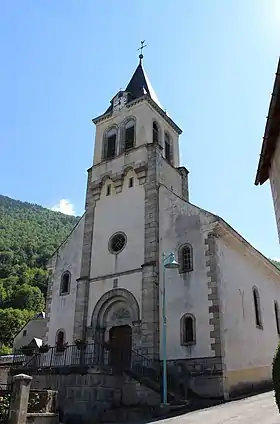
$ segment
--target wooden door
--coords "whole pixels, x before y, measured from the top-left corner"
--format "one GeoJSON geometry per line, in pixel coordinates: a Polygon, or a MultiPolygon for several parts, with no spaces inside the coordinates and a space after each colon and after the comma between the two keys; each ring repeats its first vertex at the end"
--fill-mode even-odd
{"type": "Polygon", "coordinates": [[[129,325],[120,326],[112,327],[109,334],[110,338],[111,354],[111,362],[112,368],[116,371],[122,372],[125,368],[129,368],[131,361],[132,337],[132,330],[129,325]]]}

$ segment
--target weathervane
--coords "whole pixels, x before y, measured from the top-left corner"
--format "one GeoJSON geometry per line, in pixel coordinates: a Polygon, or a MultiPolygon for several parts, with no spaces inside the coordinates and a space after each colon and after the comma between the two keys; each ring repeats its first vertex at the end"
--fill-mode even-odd
{"type": "Polygon", "coordinates": [[[143,58],[143,50],[146,46],[147,48],[147,44],[143,44],[145,43],[145,40],[141,41],[141,47],[136,50],[139,51],[140,49],[140,56],[139,54],[140,61],[140,63],[143,58]]]}

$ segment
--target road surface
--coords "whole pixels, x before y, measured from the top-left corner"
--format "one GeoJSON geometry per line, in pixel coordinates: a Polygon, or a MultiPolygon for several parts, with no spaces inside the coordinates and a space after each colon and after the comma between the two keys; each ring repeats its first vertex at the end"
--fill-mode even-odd
{"type": "Polygon", "coordinates": [[[234,424],[238,423],[247,424],[254,424],[258,423],[263,424],[280,424],[280,416],[274,400],[274,392],[268,392],[259,395],[246,398],[241,400],[233,401],[220,405],[206,409],[188,413],[183,415],[162,420],[161,420],[159,424],[234,424]]]}

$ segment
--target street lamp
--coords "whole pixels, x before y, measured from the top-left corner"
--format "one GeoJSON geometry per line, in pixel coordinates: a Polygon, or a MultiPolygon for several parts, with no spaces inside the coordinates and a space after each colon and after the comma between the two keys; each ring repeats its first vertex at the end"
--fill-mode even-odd
{"type": "Polygon", "coordinates": [[[179,265],[175,258],[174,253],[167,254],[163,253],[162,256],[163,281],[162,292],[162,344],[163,366],[163,382],[162,380],[163,385],[162,402],[163,404],[167,404],[167,375],[166,342],[166,303],[165,280],[165,269],[178,269],[179,265]]]}

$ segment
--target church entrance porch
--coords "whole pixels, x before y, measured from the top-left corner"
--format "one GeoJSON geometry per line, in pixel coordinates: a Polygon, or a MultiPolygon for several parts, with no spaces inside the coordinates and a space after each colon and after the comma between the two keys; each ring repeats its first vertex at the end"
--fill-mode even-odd
{"type": "Polygon", "coordinates": [[[132,328],[128,325],[122,325],[120,326],[116,326],[111,328],[109,332],[110,357],[110,363],[114,372],[118,372],[122,373],[126,369],[130,368],[131,363],[132,341],[132,328]]]}
{"type": "Polygon", "coordinates": [[[94,308],[91,322],[91,326],[87,328],[87,336],[88,342],[95,342],[101,345],[108,345],[109,349],[114,349],[115,354],[110,354],[110,359],[115,362],[125,362],[125,364],[130,364],[131,360],[132,349],[138,349],[141,345],[140,318],[140,311],[138,302],[131,292],[122,288],[107,291],[98,301],[94,308]]]}

